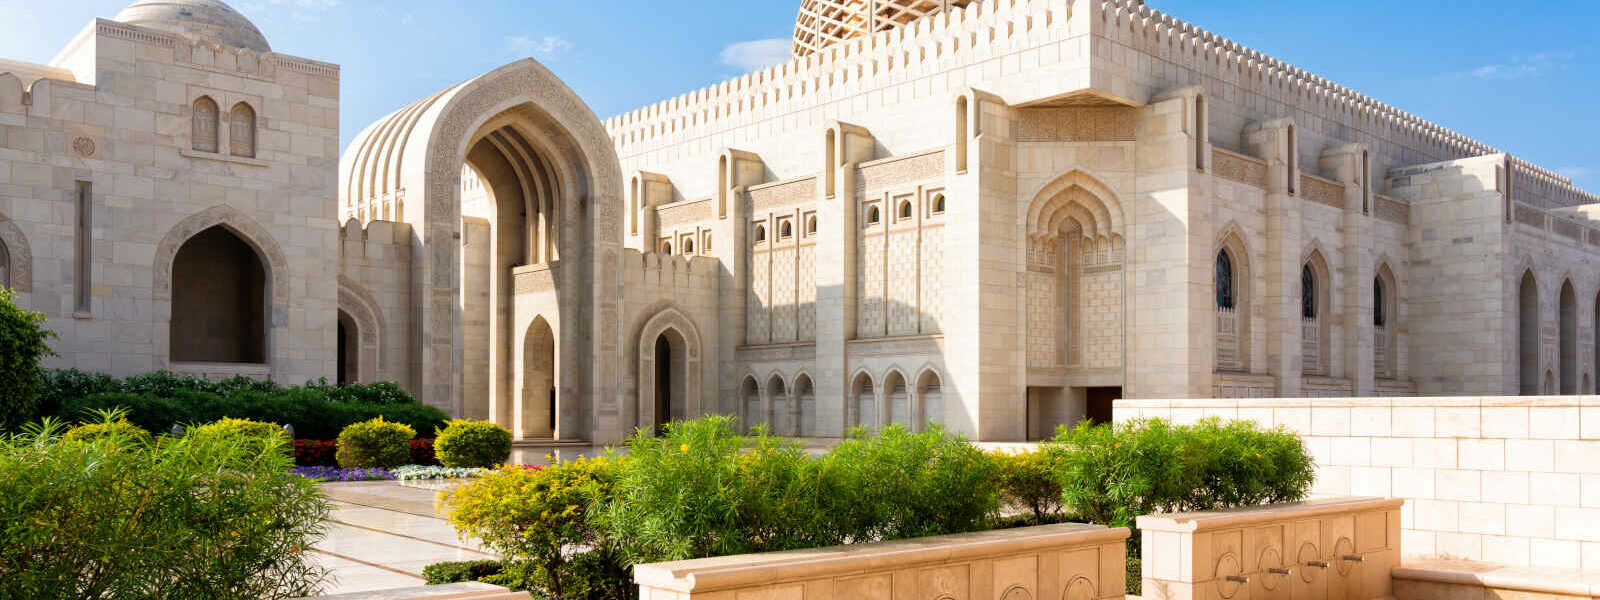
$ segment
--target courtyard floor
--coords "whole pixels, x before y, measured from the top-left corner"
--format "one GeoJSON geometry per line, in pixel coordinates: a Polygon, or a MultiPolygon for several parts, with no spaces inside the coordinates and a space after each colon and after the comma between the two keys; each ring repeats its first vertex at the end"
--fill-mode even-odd
{"type": "Polygon", "coordinates": [[[323,488],[334,504],[328,536],[314,548],[314,557],[332,570],[334,578],[324,593],[335,594],[418,586],[424,584],[422,569],[431,563],[500,558],[472,541],[462,541],[435,505],[438,490],[450,482],[431,482],[420,486],[399,484],[391,481],[322,484],[323,488]]]}

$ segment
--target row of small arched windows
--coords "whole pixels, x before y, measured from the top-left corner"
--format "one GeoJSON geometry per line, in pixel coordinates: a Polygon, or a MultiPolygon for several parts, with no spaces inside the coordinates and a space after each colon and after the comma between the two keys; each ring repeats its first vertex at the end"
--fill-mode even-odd
{"type": "MultiPolygon", "coordinates": [[[[897,208],[897,220],[907,220],[913,217],[914,211],[911,201],[902,199],[897,208]]],[[[929,204],[930,215],[940,215],[944,213],[946,204],[945,198],[941,193],[933,197],[929,204]]],[[[866,225],[871,226],[879,224],[882,220],[880,211],[877,206],[870,206],[866,215],[866,225]]]]}
{"type": "MultiPolygon", "coordinates": [[[[1223,309],[1235,309],[1237,302],[1233,260],[1228,249],[1218,251],[1215,268],[1216,306],[1223,309]]],[[[1302,285],[1301,310],[1303,319],[1315,319],[1318,315],[1317,292],[1317,276],[1310,264],[1303,266],[1301,281],[1302,285]]],[[[1375,277],[1373,282],[1374,304],[1373,320],[1376,327],[1386,326],[1384,282],[1381,277],[1375,277]]]]}
{"type": "MultiPolygon", "coordinates": [[[[221,114],[218,104],[208,96],[202,96],[193,103],[192,118],[192,146],[195,151],[210,153],[222,153],[219,143],[221,119],[221,114]]],[[[256,154],[256,112],[248,103],[239,102],[229,110],[227,118],[229,129],[229,134],[227,154],[234,156],[254,158],[256,154]]]]}

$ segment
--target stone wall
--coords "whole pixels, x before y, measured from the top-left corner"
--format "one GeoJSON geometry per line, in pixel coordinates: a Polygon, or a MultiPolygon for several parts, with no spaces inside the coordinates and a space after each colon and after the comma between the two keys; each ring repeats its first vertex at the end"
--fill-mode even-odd
{"type": "Polygon", "coordinates": [[[1077,600],[1121,599],[1125,594],[1125,545],[1128,529],[1079,524],[1062,524],[791,551],[718,557],[638,565],[634,567],[634,580],[639,584],[641,600],[719,600],[735,598],[783,598],[793,600],[888,600],[901,598],[1015,600],[1042,598],[1077,600]]]}
{"type": "Polygon", "coordinates": [[[1202,400],[1127,400],[1116,402],[1116,420],[1155,416],[1188,423],[1207,416],[1253,420],[1265,426],[1283,426],[1302,435],[1318,466],[1315,495],[1353,495],[1405,498],[1401,532],[1406,557],[1448,557],[1511,565],[1536,565],[1580,569],[1600,569],[1600,479],[1600,406],[1589,396],[1503,397],[1202,400]]]}

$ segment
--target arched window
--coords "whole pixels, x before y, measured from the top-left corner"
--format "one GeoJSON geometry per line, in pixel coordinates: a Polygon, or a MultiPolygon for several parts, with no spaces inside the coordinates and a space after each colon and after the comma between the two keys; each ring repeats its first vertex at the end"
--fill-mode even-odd
{"type": "Polygon", "coordinates": [[[1521,395],[1537,395],[1550,386],[1540,386],[1540,356],[1541,352],[1539,296],[1537,283],[1531,270],[1525,272],[1520,284],[1518,304],[1519,312],[1518,327],[1519,391],[1521,395]]]}
{"type": "Polygon", "coordinates": [[[1310,265],[1304,265],[1302,271],[1302,319],[1315,319],[1317,315],[1316,288],[1316,275],[1310,265]]]}
{"type": "Polygon", "coordinates": [[[780,239],[786,239],[791,238],[793,234],[792,223],[785,221],[780,224],[780,239]]]}
{"type": "Polygon", "coordinates": [[[755,229],[754,235],[756,243],[761,243],[766,241],[766,233],[764,225],[757,225],[755,229]]]}
{"type": "Polygon", "coordinates": [[[913,215],[913,209],[911,203],[908,201],[902,201],[898,210],[900,219],[910,219],[913,215]]]}
{"type": "Polygon", "coordinates": [[[2,240],[0,243],[0,285],[7,287],[11,287],[11,265],[9,249],[2,240]]]}
{"type": "Polygon", "coordinates": [[[867,221],[868,225],[877,225],[881,220],[879,209],[875,206],[869,208],[867,215],[867,221]]]}
{"type": "Polygon", "coordinates": [[[1375,277],[1373,284],[1374,296],[1373,323],[1375,327],[1382,328],[1386,326],[1385,301],[1385,294],[1382,277],[1375,277]]]}
{"type": "Polygon", "coordinates": [[[694,246],[694,242],[692,238],[686,238],[683,242],[683,252],[686,254],[693,254],[695,251],[694,246]]]}
{"type": "Polygon", "coordinates": [[[1578,362],[1577,307],[1574,287],[1571,280],[1563,281],[1558,300],[1558,325],[1559,393],[1565,395],[1574,395],[1578,393],[1578,362]]]}
{"type": "Polygon", "coordinates": [[[266,363],[266,270],[255,249],[224,226],[214,226],[193,236],[179,248],[172,265],[172,291],[170,331],[170,355],[173,362],[244,363],[266,363]]]}
{"type": "Polygon", "coordinates": [[[663,242],[662,249],[662,253],[669,255],[673,253],[673,248],[671,242],[663,242]]]}
{"type": "Polygon", "coordinates": [[[194,102],[192,113],[192,125],[191,130],[192,146],[195,151],[213,153],[218,152],[219,108],[215,101],[208,97],[202,96],[194,102]]]}
{"type": "Polygon", "coordinates": [[[1235,309],[1235,294],[1233,276],[1233,262],[1227,250],[1223,250],[1218,253],[1215,270],[1216,302],[1218,308],[1227,309],[1235,309]]]}
{"type": "Polygon", "coordinates": [[[931,212],[934,214],[942,214],[945,210],[945,197],[941,194],[935,196],[931,204],[931,212]]]}
{"type": "Polygon", "coordinates": [[[807,219],[806,226],[806,235],[814,235],[817,231],[817,219],[814,215],[807,219]]]}
{"type": "Polygon", "coordinates": [[[235,105],[230,112],[230,155],[253,158],[256,154],[256,112],[247,104],[242,102],[235,105]]]}
{"type": "Polygon", "coordinates": [[[709,252],[712,250],[712,237],[710,233],[706,233],[704,237],[703,247],[704,251],[709,252]]]}

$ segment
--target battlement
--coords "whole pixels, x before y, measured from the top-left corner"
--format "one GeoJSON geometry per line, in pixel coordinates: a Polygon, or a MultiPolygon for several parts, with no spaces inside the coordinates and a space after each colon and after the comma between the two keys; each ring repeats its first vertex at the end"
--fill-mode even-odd
{"type": "Polygon", "coordinates": [[[715,289],[720,263],[718,259],[701,256],[668,255],[656,252],[625,248],[622,255],[623,279],[629,283],[644,283],[654,285],[668,284],[677,287],[694,287],[707,290],[715,289]]]}
{"type": "Polygon", "coordinates": [[[376,220],[363,223],[353,218],[346,221],[340,230],[342,240],[341,251],[346,257],[353,258],[366,257],[409,261],[411,253],[411,226],[403,222],[376,220]]]}
{"type": "Polygon", "coordinates": [[[1508,160],[1511,168],[1511,194],[1518,201],[1546,209],[1595,204],[1600,203],[1600,195],[1576,187],[1569,178],[1563,176],[1518,158],[1512,157],[1508,160]]]}

